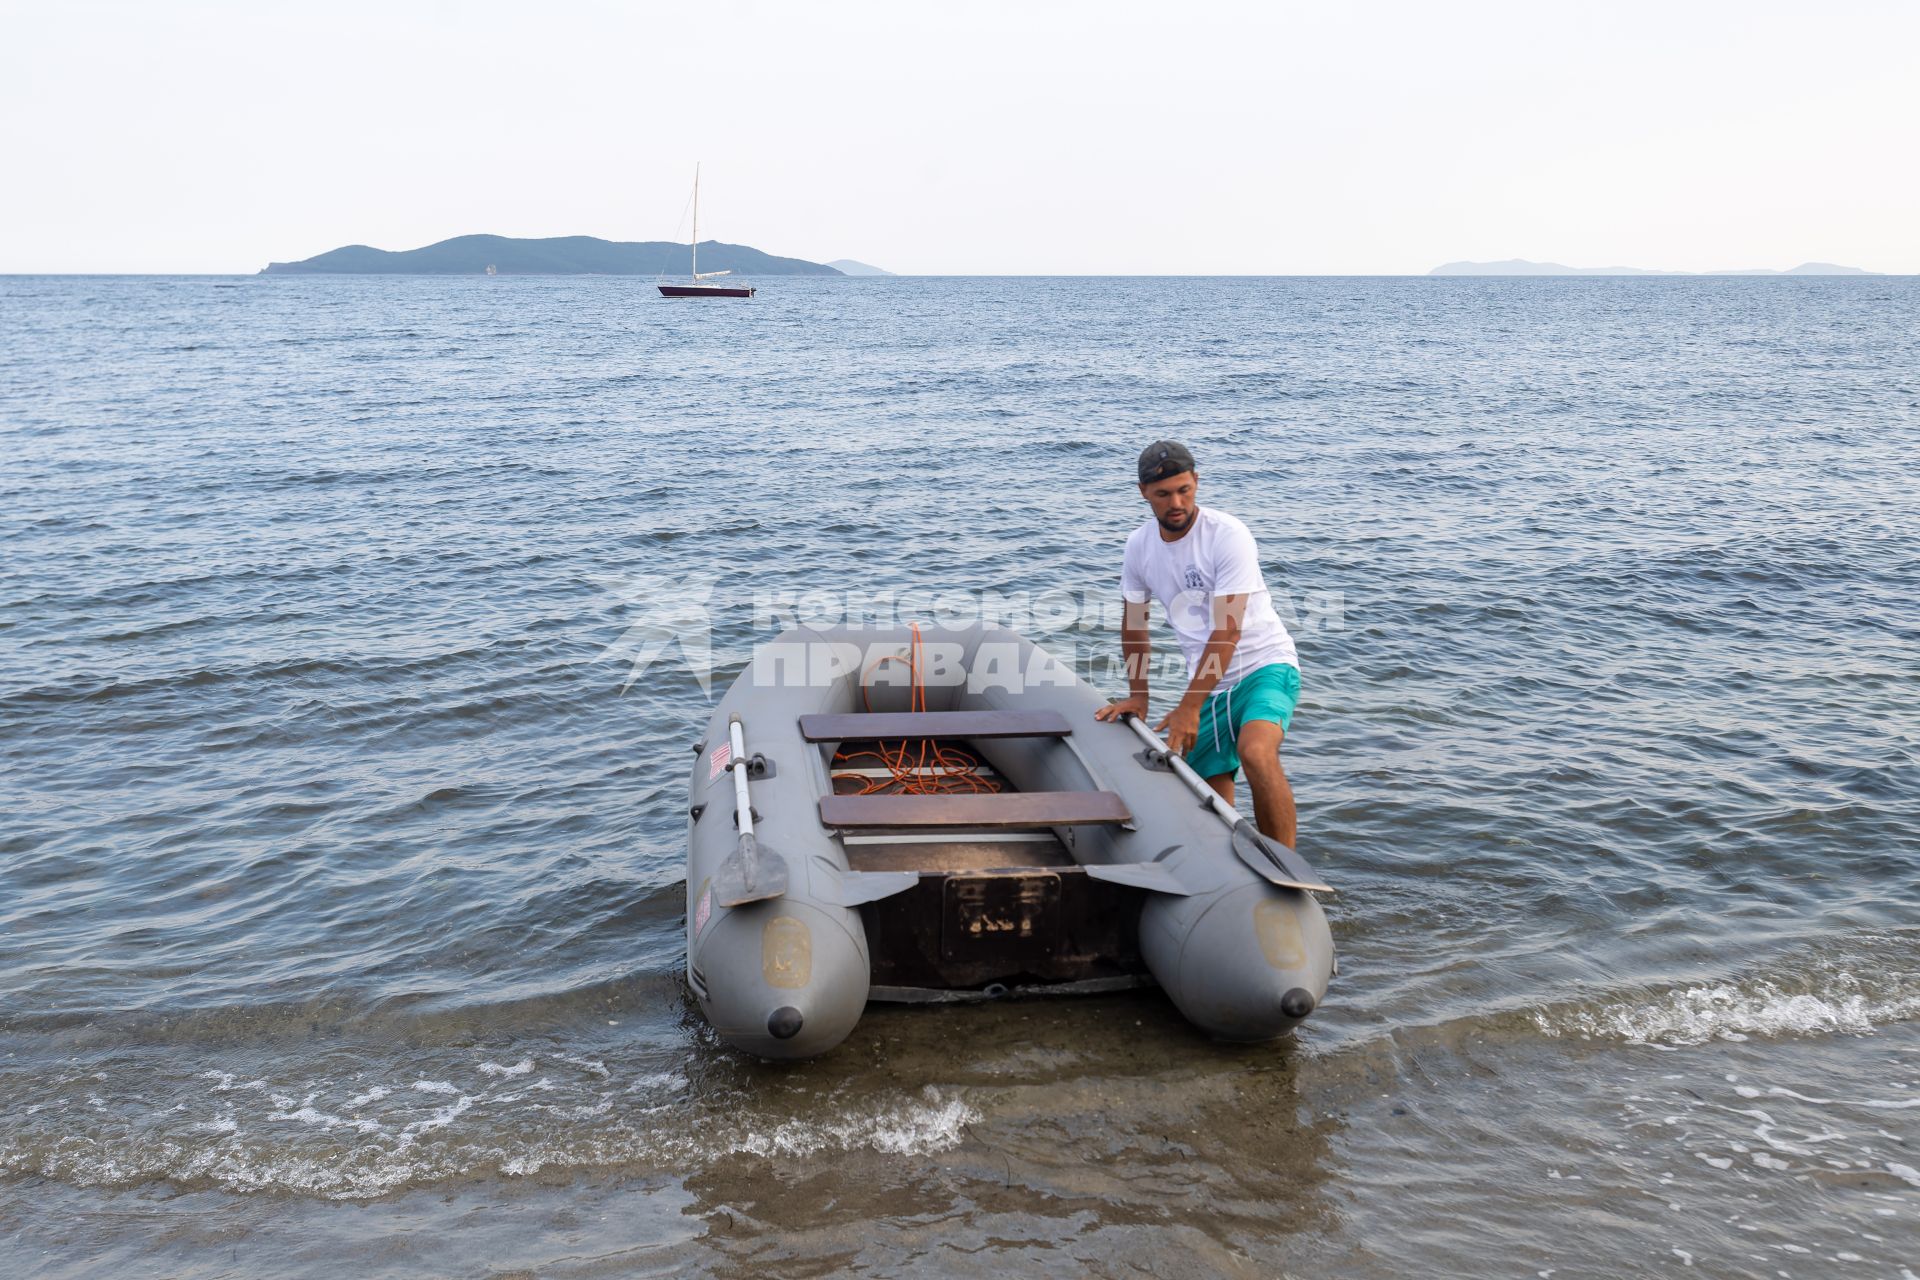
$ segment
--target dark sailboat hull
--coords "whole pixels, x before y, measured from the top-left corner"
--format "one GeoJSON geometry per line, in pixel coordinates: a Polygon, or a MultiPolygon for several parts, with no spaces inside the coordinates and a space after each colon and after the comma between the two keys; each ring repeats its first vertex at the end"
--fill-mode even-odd
{"type": "Polygon", "coordinates": [[[670,298],[700,298],[715,297],[748,298],[754,296],[755,291],[752,287],[736,286],[660,284],[658,287],[662,296],[670,298]]]}

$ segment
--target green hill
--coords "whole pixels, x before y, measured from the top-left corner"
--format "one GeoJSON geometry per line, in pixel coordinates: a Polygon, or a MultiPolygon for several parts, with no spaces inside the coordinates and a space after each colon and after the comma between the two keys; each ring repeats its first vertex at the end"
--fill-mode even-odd
{"type": "MultiPolygon", "coordinates": [[[[585,236],[521,239],[490,235],[468,235],[405,251],[388,251],[362,245],[346,246],[297,262],[271,262],[261,274],[484,274],[491,265],[501,275],[562,275],[585,274],[636,275],[685,275],[689,268],[689,245],[669,242],[613,242],[585,236]]],[[[814,262],[770,255],[751,247],[708,241],[699,245],[701,271],[730,271],[746,275],[842,275],[836,268],[814,262]]]]}

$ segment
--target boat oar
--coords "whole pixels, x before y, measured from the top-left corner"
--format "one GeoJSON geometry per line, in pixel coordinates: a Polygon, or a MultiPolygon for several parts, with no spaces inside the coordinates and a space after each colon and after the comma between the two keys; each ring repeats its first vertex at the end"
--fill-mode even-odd
{"type": "Polygon", "coordinates": [[[755,835],[747,775],[750,763],[744,747],[742,724],[738,713],[729,717],[730,755],[728,767],[733,776],[738,840],[735,848],[716,871],[713,880],[713,894],[720,905],[730,908],[754,901],[781,896],[787,891],[788,869],[784,858],[759,843],[755,835]]]}
{"type": "Polygon", "coordinates": [[[1167,766],[1187,788],[1231,830],[1232,849],[1245,864],[1272,883],[1292,888],[1322,892],[1334,891],[1295,850],[1266,836],[1213,789],[1181,756],[1172,752],[1164,741],[1138,716],[1128,714],[1122,717],[1146,746],[1150,761],[1167,766]]]}

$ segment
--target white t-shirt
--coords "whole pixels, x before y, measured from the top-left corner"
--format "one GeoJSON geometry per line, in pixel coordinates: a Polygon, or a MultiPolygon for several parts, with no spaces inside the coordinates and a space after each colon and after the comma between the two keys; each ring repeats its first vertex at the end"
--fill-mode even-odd
{"type": "Polygon", "coordinates": [[[1228,689],[1253,670],[1274,663],[1298,664],[1294,642],[1273,607],[1260,568],[1256,543],[1246,525],[1232,515],[1200,506],[1188,531],[1176,541],[1164,541],[1157,521],[1150,518],[1130,535],[1124,553],[1122,591],[1126,600],[1137,605],[1156,598],[1166,610],[1185,657],[1190,679],[1197,668],[1213,629],[1212,604],[1214,596],[1248,595],[1238,644],[1216,689],[1228,689]]]}

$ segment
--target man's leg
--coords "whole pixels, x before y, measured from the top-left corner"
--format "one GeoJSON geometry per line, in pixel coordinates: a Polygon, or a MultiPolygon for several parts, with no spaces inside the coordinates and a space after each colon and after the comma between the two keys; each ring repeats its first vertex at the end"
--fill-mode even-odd
{"type": "MultiPolygon", "coordinates": [[[[1280,750],[1284,736],[1282,726],[1272,721],[1249,719],[1242,725],[1237,746],[1242,768],[1245,772],[1253,795],[1257,827],[1264,834],[1291,848],[1296,847],[1297,821],[1294,797],[1280,760],[1280,750]]],[[[1232,781],[1230,775],[1227,780],[1230,789],[1232,781]]]]}
{"type": "Polygon", "coordinates": [[[1209,776],[1205,780],[1210,787],[1224,799],[1230,807],[1235,803],[1235,773],[1229,772],[1209,776]]]}

